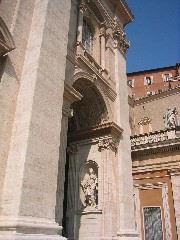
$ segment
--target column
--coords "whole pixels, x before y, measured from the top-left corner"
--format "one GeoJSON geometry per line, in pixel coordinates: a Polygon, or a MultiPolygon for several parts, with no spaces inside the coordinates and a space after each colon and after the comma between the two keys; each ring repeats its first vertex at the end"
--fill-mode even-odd
{"type": "Polygon", "coordinates": [[[104,71],[105,67],[106,60],[105,57],[106,59],[105,50],[106,46],[104,45],[106,44],[105,41],[105,28],[102,28],[100,34],[101,49],[101,66],[104,71]]]}
{"type": "MultiPolygon", "coordinates": [[[[114,41],[115,45],[115,76],[117,97],[116,100],[117,123],[123,130],[122,136],[118,148],[117,158],[118,178],[117,184],[119,189],[118,190],[118,200],[119,212],[118,231],[117,235],[119,240],[124,239],[122,240],[129,239],[139,239],[135,225],[135,214],[134,210],[133,189],[132,167],[131,152],[130,134],[129,117],[128,92],[127,83],[126,68],[126,64],[124,46],[121,41],[115,39],[114,41]]],[[[120,37],[121,40],[123,39],[120,37]]]]}
{"type": "Polygon", "coordinates": [[[76,90],[69,86],[65,84],[64,95],[62,113],[61,128],[60,141],[59,156],[58,173],[57,186],[56,205],[56,221],[61,227],[62,225],[63,211],[64,191],[65,174],[66,156],[67,142],[68,122],[68,118],[72,117],[72,112],[70,108],[71,104],[76,101],[79,101],[82,97],[76,90]]]}
{"type": "Polygon", "coordinates": [[[176,173],[171,173],[171,179],[173,194],[174,206],[175,210],[176,224],[178,239],[179,240],[180,240],[180,172],[174,172],[176,173]]]}
{"type": "Polygon", "coordinates": [[[60,151],[59,158],[58,174],[57,187],[56,206],[56,222],[58,222],[61,227],[62,225],[63,213],[63,209],[64,191],[65,171],[66,159],[67,138],[68,124],[68,117],[72,116],[71,115],[70,108],[69,109],[67,105],[64,105],[63,108],[61,124],[60,146],[59,153],[60,151]]]}
{"type": "Polygon", "coordinates": [[[101,138],[99,141],[99,150],[101,153],[101,160],[102,164],[101,169],[101,179],[99,189],[99,206],[101,210],[102,208],[102,228],[101,233],[102,231],[101,239],[104,240],[108,240],[112,238],[112,236],[116,236],[117,232],[117,198],[117,187],[116,183],[117,179],[116,155],[116,153],[118,140],[117,142],[112,136],[108,136],[108,137],[101,138]]]}
{"type": "Polygon", "coordinates": [[[23,65],[23,71],[21,76],[12,133],[8,156],[3,189],[1,203],[0,230],[0,239],[7,240],[13,239],[20,240],[30,239],[31,240],[54,240],[65,239],[59,235],[61,228],[55,221],[55,211],[57,182],[60,136],[64,85],[69,25],[71,1],[47,0],[41,1],[35,0],[34,10],[25,58],[23,65]]]}

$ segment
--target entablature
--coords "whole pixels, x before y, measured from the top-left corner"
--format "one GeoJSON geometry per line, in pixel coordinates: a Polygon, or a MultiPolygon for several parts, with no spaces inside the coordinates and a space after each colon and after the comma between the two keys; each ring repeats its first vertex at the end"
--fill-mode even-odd
{"type": "Polygon", "coordinates": [[[132,157],[145,156],[162,152],[168,152],[180,150],[180,128],[176,126],[176,128],[162,130],[138,135],[131,136],[131,141],[132,157]]]}

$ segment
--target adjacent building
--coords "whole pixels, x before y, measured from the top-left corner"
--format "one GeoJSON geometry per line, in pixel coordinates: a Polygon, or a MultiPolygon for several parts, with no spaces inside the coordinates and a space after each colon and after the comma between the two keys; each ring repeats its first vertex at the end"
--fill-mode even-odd
{"type": "Polygon", "coordinates": [[[179,63],[175,66],[142,71],[128,74],[128,81],[130,110],[131,141],[132,161],[133,167],[134,191],[137,226],[140,233],[140,239],[151,239],[152,235],[156,239],[171,239],[175,240],[180,238],[180,160],[180,94],[180,89],[179,82],[180,78],[179,67],[179,63]]]}

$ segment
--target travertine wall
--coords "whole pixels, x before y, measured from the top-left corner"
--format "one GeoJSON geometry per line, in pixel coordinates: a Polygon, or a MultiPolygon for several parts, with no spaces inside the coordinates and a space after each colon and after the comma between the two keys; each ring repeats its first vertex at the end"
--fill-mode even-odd
{"type": "Polygon", "coordinates": [[[0,86],[0,137],[1,135],[0,142],[0,166],[1,170],[0,179],[0,199],[1,197],[4,177],[7,160],[8,153],[12,131],[12,127],[16,105],[17,96],[19,88],[23,65],[24,63],[25,53],[29,36],[30,29],[31,23],[34,7],[34,0],[28,1],[30,0],[20,1],[2,0],[0,4],[0,14],[10,31],[14,40],[16,48],[13,52],[9,53],[6,60],[4,72],[1,79],[0,86]]]}
{"type": "MultiPolygon", "coordinates": [[[[13,225],[15,230],[12,234],[16,234],[23,231],[27,238],[29,233],[39,234],[35,239],[42,238],[41,234],[48,234],[52,235],[47,239],[61,239],[57,234],[61,228],[55,222],[55,212],[57,179],[60,138],[63,95],[67,49],[71,1],[48,0],[40,1],[37,0],[33,1],[18,1],[14,10],[16,14],[11,13],[14,23],[14,28],[13,33],[17,31],[18,39],[14,41],[18,48],[14,52],[14,61],[18,63],[11,77],[19,80],[19,92],[11,93],[17,96],[15,113],[12,117],[14,109],[12,103],[9,109],[6,108],[10,121],[14,120],[11,138],[8,144],[9,150],[7,160],[6,172],[3,183],[1,210],[1,227],[7,228],[10,235],[9,225],[13,225]],[[21,56],[20,61],[17,59],[21,56]]],[[[8,11],[5,6],[11,1],[2,1],[5,7],[4,12],[8,11]]],[[[24,239],[22,235],[20,239],[24,239]]]]}

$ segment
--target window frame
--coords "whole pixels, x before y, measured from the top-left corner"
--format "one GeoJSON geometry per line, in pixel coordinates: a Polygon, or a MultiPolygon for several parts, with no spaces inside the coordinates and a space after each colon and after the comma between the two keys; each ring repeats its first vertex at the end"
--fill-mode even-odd
{"type": "Polygon", "coordinates": [[[83,22],[82,35],[82,43],[85,49],[88,53],[92,53],[93,49],[93,33],[91,25],[90,25],[88,20],[85,18],[83,18],[83,22]]]}

